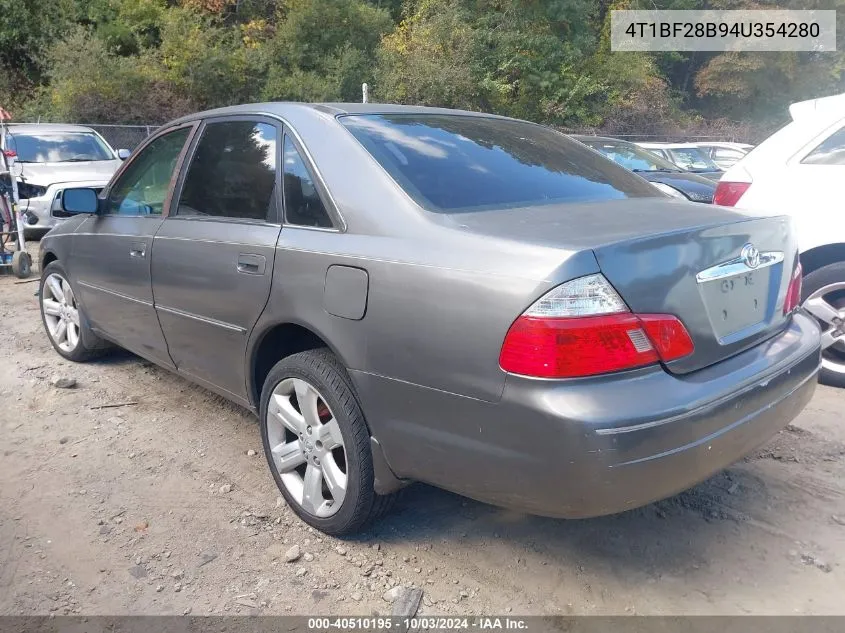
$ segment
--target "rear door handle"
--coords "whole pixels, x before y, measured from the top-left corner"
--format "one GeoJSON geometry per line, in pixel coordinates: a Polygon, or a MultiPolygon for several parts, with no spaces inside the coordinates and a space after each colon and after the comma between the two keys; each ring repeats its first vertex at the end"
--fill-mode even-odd
{"type": "Polygon", "coordinates": [[[144,258],[146,253],[146,244],[142,242],[135,242],[130,245],[130,255],[133,257],[144,258]]]}
{"type": "Polygon", "coordinates": [[[266,268],[266,260],[264,256],[253,254],[245,254],[243,253],[238,255],[237,264],[237,270],[242,273],[249,274],[263,275],[266,268]]]}

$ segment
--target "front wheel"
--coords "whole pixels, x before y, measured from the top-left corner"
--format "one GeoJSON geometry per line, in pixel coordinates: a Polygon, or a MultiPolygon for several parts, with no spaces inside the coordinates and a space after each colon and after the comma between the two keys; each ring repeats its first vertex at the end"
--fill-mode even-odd
{"type": "Polygon", "coordinates": [[[108,346],[104,341],[95,335],[88,325],[87,320],[77,300],[63,267],[55,260],[46,266],[42,274],[39,296],[42,320],[51,343],[56,351],[65,358],[72,361],[83,362],[95,357],[108,346]]]}
{"type": "Polygon", "coordinates": [[[837,262],[818,269],[806,275],[803,281],[803,307],[817,319],[822,330],[822,366],[819,381],[830,386],[845,387],[845,262],[837,262]]]}
{"type": "Polygon", "coordinates": [[[385,512],[393,500],[393,495],[381,496],[374,492],[374,475],[369,433],[345,370],[328,349],[316,349],[292,355],[277,363],[270,372],[263,387],[260,410],[262,441],[266,458],[278,487],[289,505],[304,522],[328,534],[336,536],[354,533],[385,512]]]}

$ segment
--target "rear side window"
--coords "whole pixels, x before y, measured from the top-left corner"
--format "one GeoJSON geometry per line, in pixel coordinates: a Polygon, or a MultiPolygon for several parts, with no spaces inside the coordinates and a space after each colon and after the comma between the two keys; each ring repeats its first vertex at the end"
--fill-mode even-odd
{"type": "Polygon", "coordinates": [[[207,125],[198,144],[186,176],[177,211],[179,216],[206,216],[258,220],[267,220],[276,179],[277,147],[277,130],[273,125],[246,121],[226,121],[207,125]]]}
{"type": "Polygon", "coordinates": [[[845,127],[844,127],[835,132],[819,145],[807,156],[803,159],[802,163],[806,164],[821,165],[845,165],[845,127]]]}
{"type": "Polygon", "coordinates": [[[434,212],[455,213],[491,208],[518,207],[560,203],[657,196],[656,190],[647,183],[583,145],[547,128],[528,123],[490,117],[460,115],[399,114],[343,116],[339,119],[385,169],[419,205],[434,212]]]}
{"type": "Polygon", "coordinates": [[[320,197],[314,180],[303,159],[292,139],[286,135],[284,146],[284,181],[283,185],[284,193],[285,218],[287,223],[300,226],[328,228],[332,226],[332,222],[320,197]]]}

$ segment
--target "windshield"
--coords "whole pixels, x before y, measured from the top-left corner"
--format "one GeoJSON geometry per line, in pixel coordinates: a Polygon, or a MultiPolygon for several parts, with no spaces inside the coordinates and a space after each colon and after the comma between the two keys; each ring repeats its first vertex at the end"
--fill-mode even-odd
{"type": "Polygon", "coordinates": [[[96,161],[103,161],[114,160],[114,156],[110,150],[97,135],[90,133],[71,133],[45,132],[36,134],[9,134],[9,141],[10,149],[16,150],[18,162],[37,163],[96,161]]]}
{"type": "Polygon", "coordinates": [[[704,151],[699,148],[668,148],[667,150],[670,154],[677,165],[689,171],[720,171],[720,168],[708,157],[704,151]]]}
{"type": "Polygon", "coordinates": [[[591,139],[584,139],[583,142],[625,168],[634,171],[648,172],[655,171],[666,171],[679,172],[679,168],[666,160],[652,153],[633,144],[614,142],[604,142],[591,139]]]}
{"type": "Polygon", "coordinates": [[[483,116],[411,114],[351,115],[339,119],[397,182],[421,206],[431,211],[449,213],[472,211],[487,208],[519,207],[567,202],[606,200],[633,197],[655,197],[655,190],[641,179],[603,159],[590,149],[563,135],[544,127],[524,122],[483,116]]]}

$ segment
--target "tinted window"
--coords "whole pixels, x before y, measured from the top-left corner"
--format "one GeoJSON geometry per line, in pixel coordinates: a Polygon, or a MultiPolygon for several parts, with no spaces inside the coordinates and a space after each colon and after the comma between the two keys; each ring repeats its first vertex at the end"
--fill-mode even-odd
{"type": "Polygon", "coordinates": [[[189,128],[183,128],[157,138],[144,148],[132,161],[110,191],[108,205],[109,213],[131,215],[160,215],[162,210],[176,163],[190,131],[189,128]]]}
{"type": "Polygon", "coordinates": [[[285,216],[286,222],[296,225],[319,227],[332,227],[332,222],[319,195],[313,179],[301,155],[290,137],[286,135],[284,145],[284,188],[285,216]]]}
{"type": "Polygon", "coordinates": [[[9,147],[17,152],[17,161],[29,163],[98,161],[114,160],[115,156],[97,135],[89,133],[42,133],[44,134],[9,135],[9,147]]]}
{"type": "Polygon", "coordinates": [[[803,159],[802,163],[820,165],[845,165],[845,128],[841,128],[830,136],[813,150],[808,156],[803,159]]]}
{"type": "Polygon", "coordinates": [[[341,121],[375,158],[420,205],[433,211],[446,212],[470,211],[483,208],[512,207],[657,195],[652,187],[635,176],[611,163],[583,145],[549,129],[523,122],[479,116],[402,114],[398,115],[364,115],[341,117],[341,121]]]}
{"type": "Polygon", "coordinates": [[[243,121],[208,123],[198,144],[186,176],[177,211],[177,215],[207,216],[263,220],[267,219],[275,183],[277,150],[276,129],[273,125],[243,121]]]}

